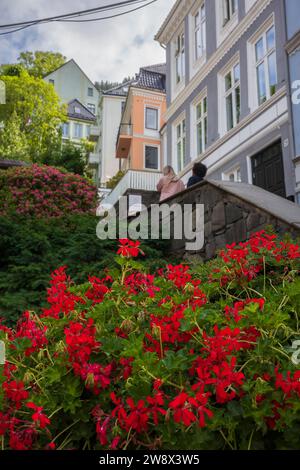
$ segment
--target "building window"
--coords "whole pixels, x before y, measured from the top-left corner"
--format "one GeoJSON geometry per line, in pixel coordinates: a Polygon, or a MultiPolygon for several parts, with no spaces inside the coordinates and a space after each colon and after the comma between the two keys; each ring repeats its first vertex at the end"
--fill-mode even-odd
{"type": "Polygon", "coordinates": [[[53,79],[49,79],[49,83],[53,85],[54,87],[55,83],[55,80],[53,79]]]}
{"type": "Polygon", "coordinates": [[[123,114],[125,107],[125,103],[127,102],[123,101],[121,103],[121,113],[123,116],[123,114]]]}
{"type": "Polygon", "coordinates": [[[158,109],[150,108],[146,107],[145,118],[145,127],[148,129],[154,130],[158,130],[158,109]]]}
{"type": "Polygon", "coordinates": [[[241,174],[240,167],[237,167],[228,172],[223,174],[222,178],[224,181],[237,182],[241,182],[241,174]]]}
{"type": "Polygon", "coordinates": [[[177,38],[176,45],[175,59],[176,65],[176,84],[180,83],[184,78],[185,76],[185,51],[184,34],[180,34],[177,38]]]}
{"type": "Polygon", "coordinates": [[[227,24],[230,21],[237,10],[237,0],[223,0],[223,25],[227,24]]]}
{"type": "Polygon", "coordinates": [[[81,137],[82,139],[82,134],[83,128],[82,124],[76,123],[75,122],[74,129],[74,138],[80,139],[81,137]]]}
{"type": "Polygon", "coordinates": [[[195,59],[197,60],[201,57],[202,57],[206,50],[206,18],[205,5],[204,2],[194,17],[195,27],[195,31],[194,35],[195,39],[195,59]]]}
{"type": "Polygon", "coordinates": [[[86,137],[89,138],[90,137],[91,127],[90,125],[86,125],[86,137]]]}
{"type": "Polygon", "coordinates": [[[196,106],[196,122],[197,144],[197,155],[199,155],[204,152],[207,146],[207,99],[205,96],[196,106]]]}
{"type": "Polygon", "coordinates": [[[158,170],[158,147],[150,146],[146,145],[145,148],[145,168],[147,169],[158,170]]]}
{"type": "Polygon", "coordinates": [[[259,105],[263,103],[276,93],[277,77],[276,55],[275,38],[275,29],[274,25],[264,33],[255,44],[255,52],[256,74],[257,85],[258,101],[259,105]]]}
{"type": "Polygon", "coordinates": [[[74,109],[74,113],[77,114],[81,114],[81,108],[80,107],[76,107],[75,105],[74,109]]]}
{"type": "Polygon", "coordinates": [[[68,123],[63,123],[62,126],[62,135],[64,138],[68,138],[69,136],[69,123],[67,122],[68,123]]]}
{"type": "Polygon", "coordinates": [[[240,65],[236,64],[225,76],[225,106],[226,112],[227,132],[234,127],[239,123],[240,119],[240,65]]]}
{"type": "Polygon", "coordinates": [[[88,110],[95,115],[96,109],[95,105],[91,103],[88,103],[87,106],[88,110]]]}
{"type": "Polygon", "coordinates": [[[92,87],[88,87],[88,95],[89,97],[93,97],[94,95],[94,91],[92,87]]]}
{"type": "Polygon", "coordinates": [[[183,121],[179,123],[176,127],[176,142],[177,164],[177,171],[181,171],[184,167],[185,160],[186,146],[186,127],[185,118],[183,121]]]}

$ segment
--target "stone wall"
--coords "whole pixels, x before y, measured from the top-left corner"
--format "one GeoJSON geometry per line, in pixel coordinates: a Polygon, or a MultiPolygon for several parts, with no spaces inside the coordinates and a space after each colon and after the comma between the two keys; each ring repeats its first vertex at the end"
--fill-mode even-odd
{"type": "Polygon", "coordinates": [[[169,205],[176,203],[181,205],[188,204],[204,204],[205,216],[205,243],[203,249],[197,252],[186,252],[185,244],[186,240],[170,240],[169,252],[183,257],[193,258],[198,261],[212,259],[216,254],[217,250],[223,248],[228,244],[236,243],[247,240],[252,233],[263,229],[267,226],[272,225],[276,231],[281,234],[288,232],[295,236],[300,236],[300,207],[289,201],[254,186],[240,183],[229,183],[213,181],[206,181],[194,186],[165,201],[169,205]]]}

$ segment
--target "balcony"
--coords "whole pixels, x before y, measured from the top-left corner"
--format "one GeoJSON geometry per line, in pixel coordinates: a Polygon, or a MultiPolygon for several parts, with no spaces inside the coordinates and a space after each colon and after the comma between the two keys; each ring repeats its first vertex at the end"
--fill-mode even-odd
{"type": "Polygon", "coordinates": [[[132,139],[133,131],[133,126],[130,124],[126,124],[122,123],[120,126],[118,134],[117,142],[116,155],[117,158],[128,158],[130,148],[132,139]]]}
{"type": "Polygon", "coordinates": [[[96,165],[100,163],[100,154],[98,153],[90,153],[88,159],[88,163],[91,165],[96,165]]]}
{"type": "Polygon", "coordinates": [[[98,211],[102,211],[106,207],[112,207],[116,205],[119,200],[119,198],[129,192],[129,190],[134,190],[136,195],[137,190],[142,192],[149,191],[157,191],[156,187],[159,180],[162,176],[161,172],[157,172],[142,170],[128,170],[121,180],[119,182],[115,188],[105,197],[102,200],[98,211]]]}
{"type": "Polygon", "coordinates": [[[91,125],[90,130],[90,140],[93,141],[97,141],[101,133],[101,129],[100,125],[91,125]]]}

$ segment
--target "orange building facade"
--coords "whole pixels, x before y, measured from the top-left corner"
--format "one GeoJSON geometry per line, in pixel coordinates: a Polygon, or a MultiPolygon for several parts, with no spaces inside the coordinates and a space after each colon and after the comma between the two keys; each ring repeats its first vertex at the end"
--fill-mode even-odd
{"type": "Polygon", "coordinates": [[[124,108],[117,142],[116,157],[121,159],[120,169],[125,170],[140,170],[157,172],[161,172],[163,163],[160,129],[165,125],[164,117],[166,110],[166,97],[164,84],[165,76],[160,73],[141,69],[137,81],[130,86],[126,102],[124,108]]]}

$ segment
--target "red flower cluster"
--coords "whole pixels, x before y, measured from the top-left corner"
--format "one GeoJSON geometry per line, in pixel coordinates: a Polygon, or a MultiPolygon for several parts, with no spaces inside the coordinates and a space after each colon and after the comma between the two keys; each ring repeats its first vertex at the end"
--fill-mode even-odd
{"type": "Polygon", "coordinates": [[[93,304],[101,303],[103,300],[104,296],[108,293],[110,289],[108,288],[106,284],[111,282],[113,281],[111,277],[112,276],[107,276],[103,279],[100,279],[96,277],[89,277],[89,281],[91,285],[91,286],[87,291],[84,296],[93,301],[93,304]]]}
{"type": "Polygon", "coordinates": [[[204,427],[206,423],[205,422],[205,415],[209,418],[213,418],[213,412],[207,407],[208,403],[209,393],[204,393],[198,392],[193,396],[189,396],[186,392],[182,392],[169,404],[169,408],[173,410],[174,414],[174,421],[178,423],[182,422],[187,428],[194,422],[198,421],[199,427],[204,427]]]}
{"type": "Polygon", "coordinates": [[[150,316],[150,325],[152,334],[146,333],[145,336],[145,348],[147,351],[156,352],[159,357],[163,358],[165,352],[172,347],[173,349],[177,350],[190,341],[193,332],[198,330],[196,328],[192,331],[183,332],[180,330],[181,326],[181,320],[184,319],[184,307],[178,307],[171,316],[166,316],[160,317],[153,315],[150,316]]]}
{"type": "Polygon", "coordinates": [[[41,329],[31,317],[29,312],[25,312],[22,317],[17,324],[16,333],[12,337],[13,341],[19,338],[26,338],[30,341],[31,345],[26,348],[25,353],[26,356],[30,356],[34,352],[39,350],[48,344],[48,341],[46,337],[47,327],[44,325],[41,329]]]}
{"type": "MultiPolygon", "coordinates": [[[[228,245],[225,250],[220,250],[220,256],[227,265],[226,273],[221,276],[221,285],[226,285],[233,279],[239,282],[250,281],[256,277],[264,268],[264,258],[267,257],[277,263],[283,261],[294,260],[300,258],[300,248],[298,244],[284,242],[276,243],[277,239],[277,235],[269,235],[263,230],[253,234],[247,242],[236,244],[228,245]]],[[[215,272],[221,272],[218,268],[215,272]]],[[[214,275],[210,278],[214,281],[214,275]]]]}
{"type": "Polygon", "coordinates": [[[187,283],[191,282],[192,278],[191,274],[189,272],[189,267],[181,264],[176,266],[169,264],[167,267],[167,279],[172,281],[177,288],[183,288],[185,287],[187,283]]]}
{"type": "Polygon", "coordinates": [[[138,241],[134,241],[127,239],[120,239],[119,242],[120,243],[119,248],[117,252],[117,254],[123,256],[121,257],[129,258],[136,257],[140,254],[144,254],[142,250],[140,248],[140,242],[138,241]]]}
{"type": "Polygon", "coordinates": [[[84,301],[79,297],[69,292],[68,287],[69,289],[70,279],[66,273],[66,266],[64,266],[59,268],[52,273],[50,283],[51,287],[47,291],[48,295],[47,300],[51,307],[47,309],[43,309],[42,317],[50,317],[58,319],[61,316],[67,315],[74,310],[76,304],[79,302],[83,303],[84,301]]]}
{"type": "Polygon", "coordinates": [[[160,288],[154,285],[155,275],[145,274],[140,272],[136,272],[131,274],[125,278],[125,284],[129,289],[128,293],[131,294],[136,295],[140,292],[147,292],[151,298],[155,296],[155,292],[159,292],[160,288]]]}

